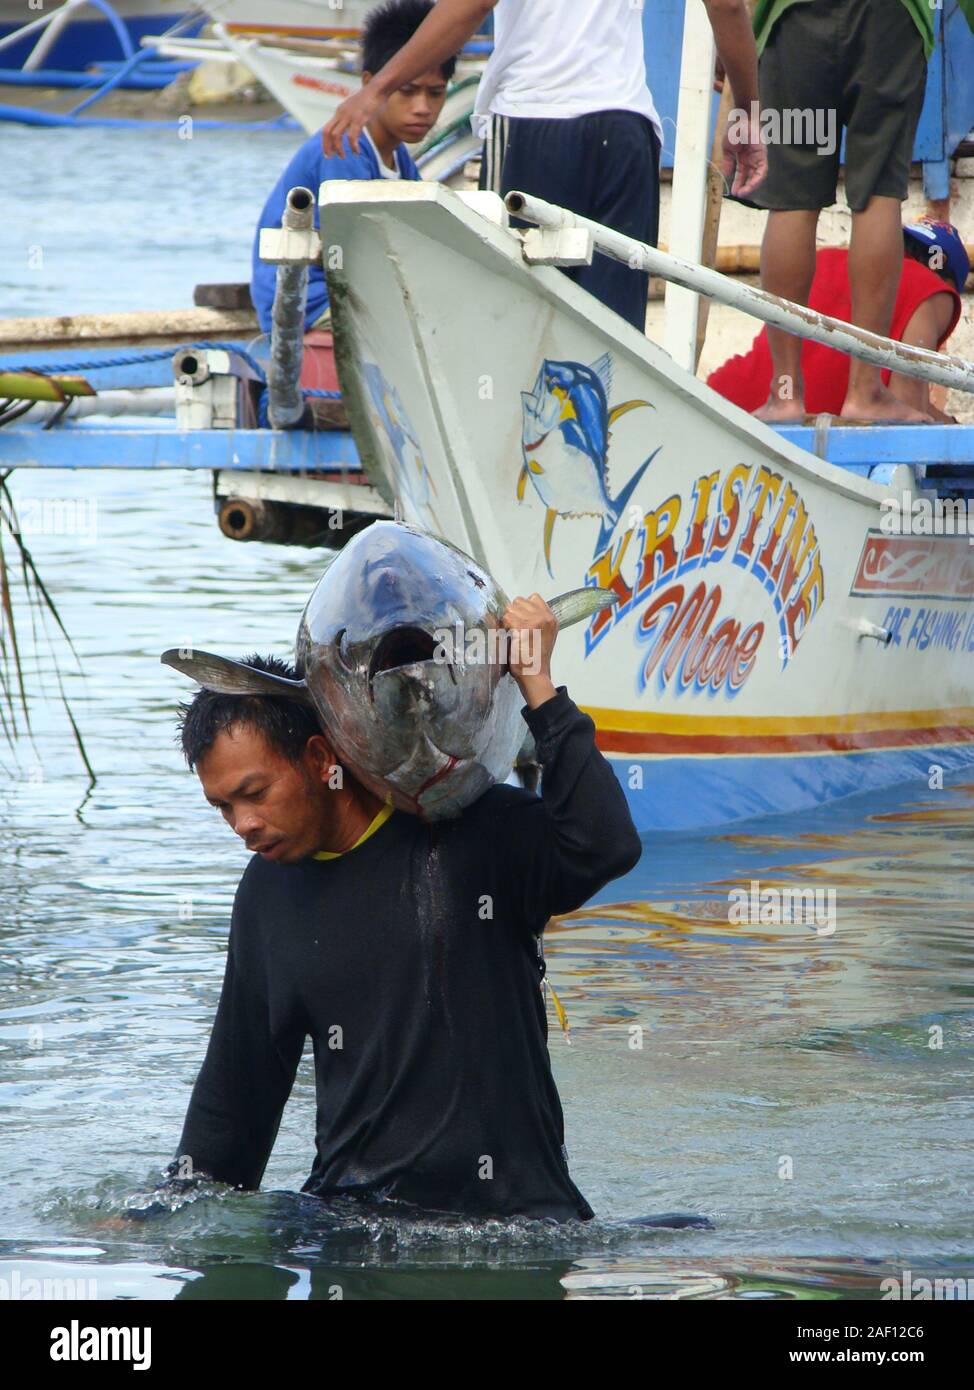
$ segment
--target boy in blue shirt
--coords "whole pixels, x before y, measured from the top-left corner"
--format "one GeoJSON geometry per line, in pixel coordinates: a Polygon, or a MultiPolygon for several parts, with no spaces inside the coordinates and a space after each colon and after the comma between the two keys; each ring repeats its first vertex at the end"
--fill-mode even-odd
{"type": "MultiPolygon", "coordinates": [[[[420,173],[404,145],[422,142],[439,117],[457,60],[450,58],[394,91],[366,126],[358,155],[345,140],[345,156],[325,157],[319,133],[313,135],[298,149],[276,183],[262,210],[253,244],[251,294],[262,330],[270,333],[277,266],[261,261],[258,250],[260,229],[280,226],[288,192],[295,186],[307,187],[315,194],[314,225],[319,226],[317,195],[321,183],[327,180],[420,179],[420,173]]],[[[367,14],[362,36],[362,82],[364,86],[412,36],[433,8],[432,0],[391,0],[367,14]]],[[[309,268],[306,321],[309,330],[328,313],[327,287],[321,265],[309,268]]]]}

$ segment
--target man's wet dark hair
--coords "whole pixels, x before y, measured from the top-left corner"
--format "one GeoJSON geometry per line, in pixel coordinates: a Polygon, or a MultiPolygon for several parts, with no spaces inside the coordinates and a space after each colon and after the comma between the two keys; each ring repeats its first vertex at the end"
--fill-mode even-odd
{"type": "MultiPolygon", "coordinates": [[[[238,695],[222,694],[200,689],[190,702],[179,707],[178,732],[177,738],[189,767],[193,770],[212,746],[218,735],[236,725],[244,725],[262,735],[272,748],[293,763],[297,763],[309,739],[323,731],[312,709],[288,698],[269,695],[238,695]]],[[[253,655],[240,659],[246,664],[262,671],[294,680],[298,676],[293,666],[277,658],[253,655]]]]}
{"type": "MultiPolygon", "coordinates": [[[[364,22],[362,32],[362,71],[375,75],[409,41],[433,8],[432,0],[388,0],[384,4],[370,11],[364,22]]],[[[450,57],[439,66],[442,74],[447,81],[453,76],[456,66],[456,57],[450,57]]]]}

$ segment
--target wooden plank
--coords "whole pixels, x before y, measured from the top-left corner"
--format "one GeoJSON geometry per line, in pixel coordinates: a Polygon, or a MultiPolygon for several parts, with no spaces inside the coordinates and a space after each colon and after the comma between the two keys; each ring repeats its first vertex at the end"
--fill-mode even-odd
{"type": "MultiPolygon", "coordinates": [[[[722,171],[723,151],[723,139],[731,108],[732,94],[729,81],[725,77],[715,127],[710,160],[707,173],[707,189],[703,241],[701,249],[701,263],[715,269],[720,220],[725,183],[722,171]]],[[[705,341],[709,316],[710,300],[702,297],[698,302],[694,371],[698,368],[705,341]]]]}
{"type": "Polygon", "coordinates": [[[225,284],[198,284],[194,289],[193,301],[195,306],[226,310],[254,310],[249,283],[229,283],[225,284]]]}
{"type": "Polygon", "coordinates": [[[16,350],[74,348],[81,344],[108,346],[136,345],[145,346],[171,344],[177,346],[184,342],[250,336],[260,331],[254,310],[238,310],[198,307],[190,309],[15,318],[0,320],[0,353],[8,354],[16,350]]]}
{"type": "MultiPolygon", "coordinates": [[[[679,244],[683,257],[699,262],[704,239],[706,177],[709,157],[715,47],[712,29],[704,5],[694,4],[686,7],[685,14],[673,181],[670,214],[671,241],[679,244]]],[[[666,289],[663,346],[674,362],[693,373],[695,367],[699,297],[692,290],[670,283],[666,289]]]]}

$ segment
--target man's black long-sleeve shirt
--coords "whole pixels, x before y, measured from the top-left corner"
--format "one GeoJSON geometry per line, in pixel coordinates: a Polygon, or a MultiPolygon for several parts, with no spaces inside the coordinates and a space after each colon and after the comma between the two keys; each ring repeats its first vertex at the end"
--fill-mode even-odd
{"type": "Polygon", "coordinates": [[[317,1110],[316,1159],[302,1191],[325,1197],[354,1193],[402,1200],[424,1208],[482,1216],[589,1218],[593,1211],[570,1178],[564,1146],[563,1115],[548,1056],[539,938],[550,915],[576,909],[607,882],[634,867],[641,849],[620,784],[595,745],[593,724],[561,690],[541,707],[524,711],[543,769],[542,798],[507,785],[491,788],[457,820],[430,825],[397,811],[373,835],[342,856],[287,866],[253,857],[242,878],[234,903],[224,984],[211,1039],[188,1109],[178,1155],[191,1158],[193,1172],[251,1190],[261,1182],[307,1036],[314,1041],[317,1110]]]}

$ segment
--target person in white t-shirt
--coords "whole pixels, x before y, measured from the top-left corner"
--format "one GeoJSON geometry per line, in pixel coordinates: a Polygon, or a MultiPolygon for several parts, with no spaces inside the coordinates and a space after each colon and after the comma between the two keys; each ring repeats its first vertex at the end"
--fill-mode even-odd
{"type": "MultiPolygon", "coordinates": [[[[646,79],[643,33],[643,0],[439,0],[413,37],[362,91],[345,100],[321,133],[325,154],[338,154],[346,134],[355,149],[360,133],[385,95],[460,48],[494,12],[494,51],[483,72],[473,119],[485,142],[480,185],[503,194],[515,188],[590,218],[653,246],[658,238],[661,125],[646,79]]],[[[757,53],[745,0],[704,0],[720,56],[738,110],[758,112],[757,53]]],[[[643,332],[649,276],[598,254],[591,264],[564,272],[643,332]]],[[[740,143],[740,123],[736,123],[737,143],[725,142],[725,178],[733,176],[732,195],[746,198],[764,178],[768,161],[754,120],[751,142],[740,143]]]]}

